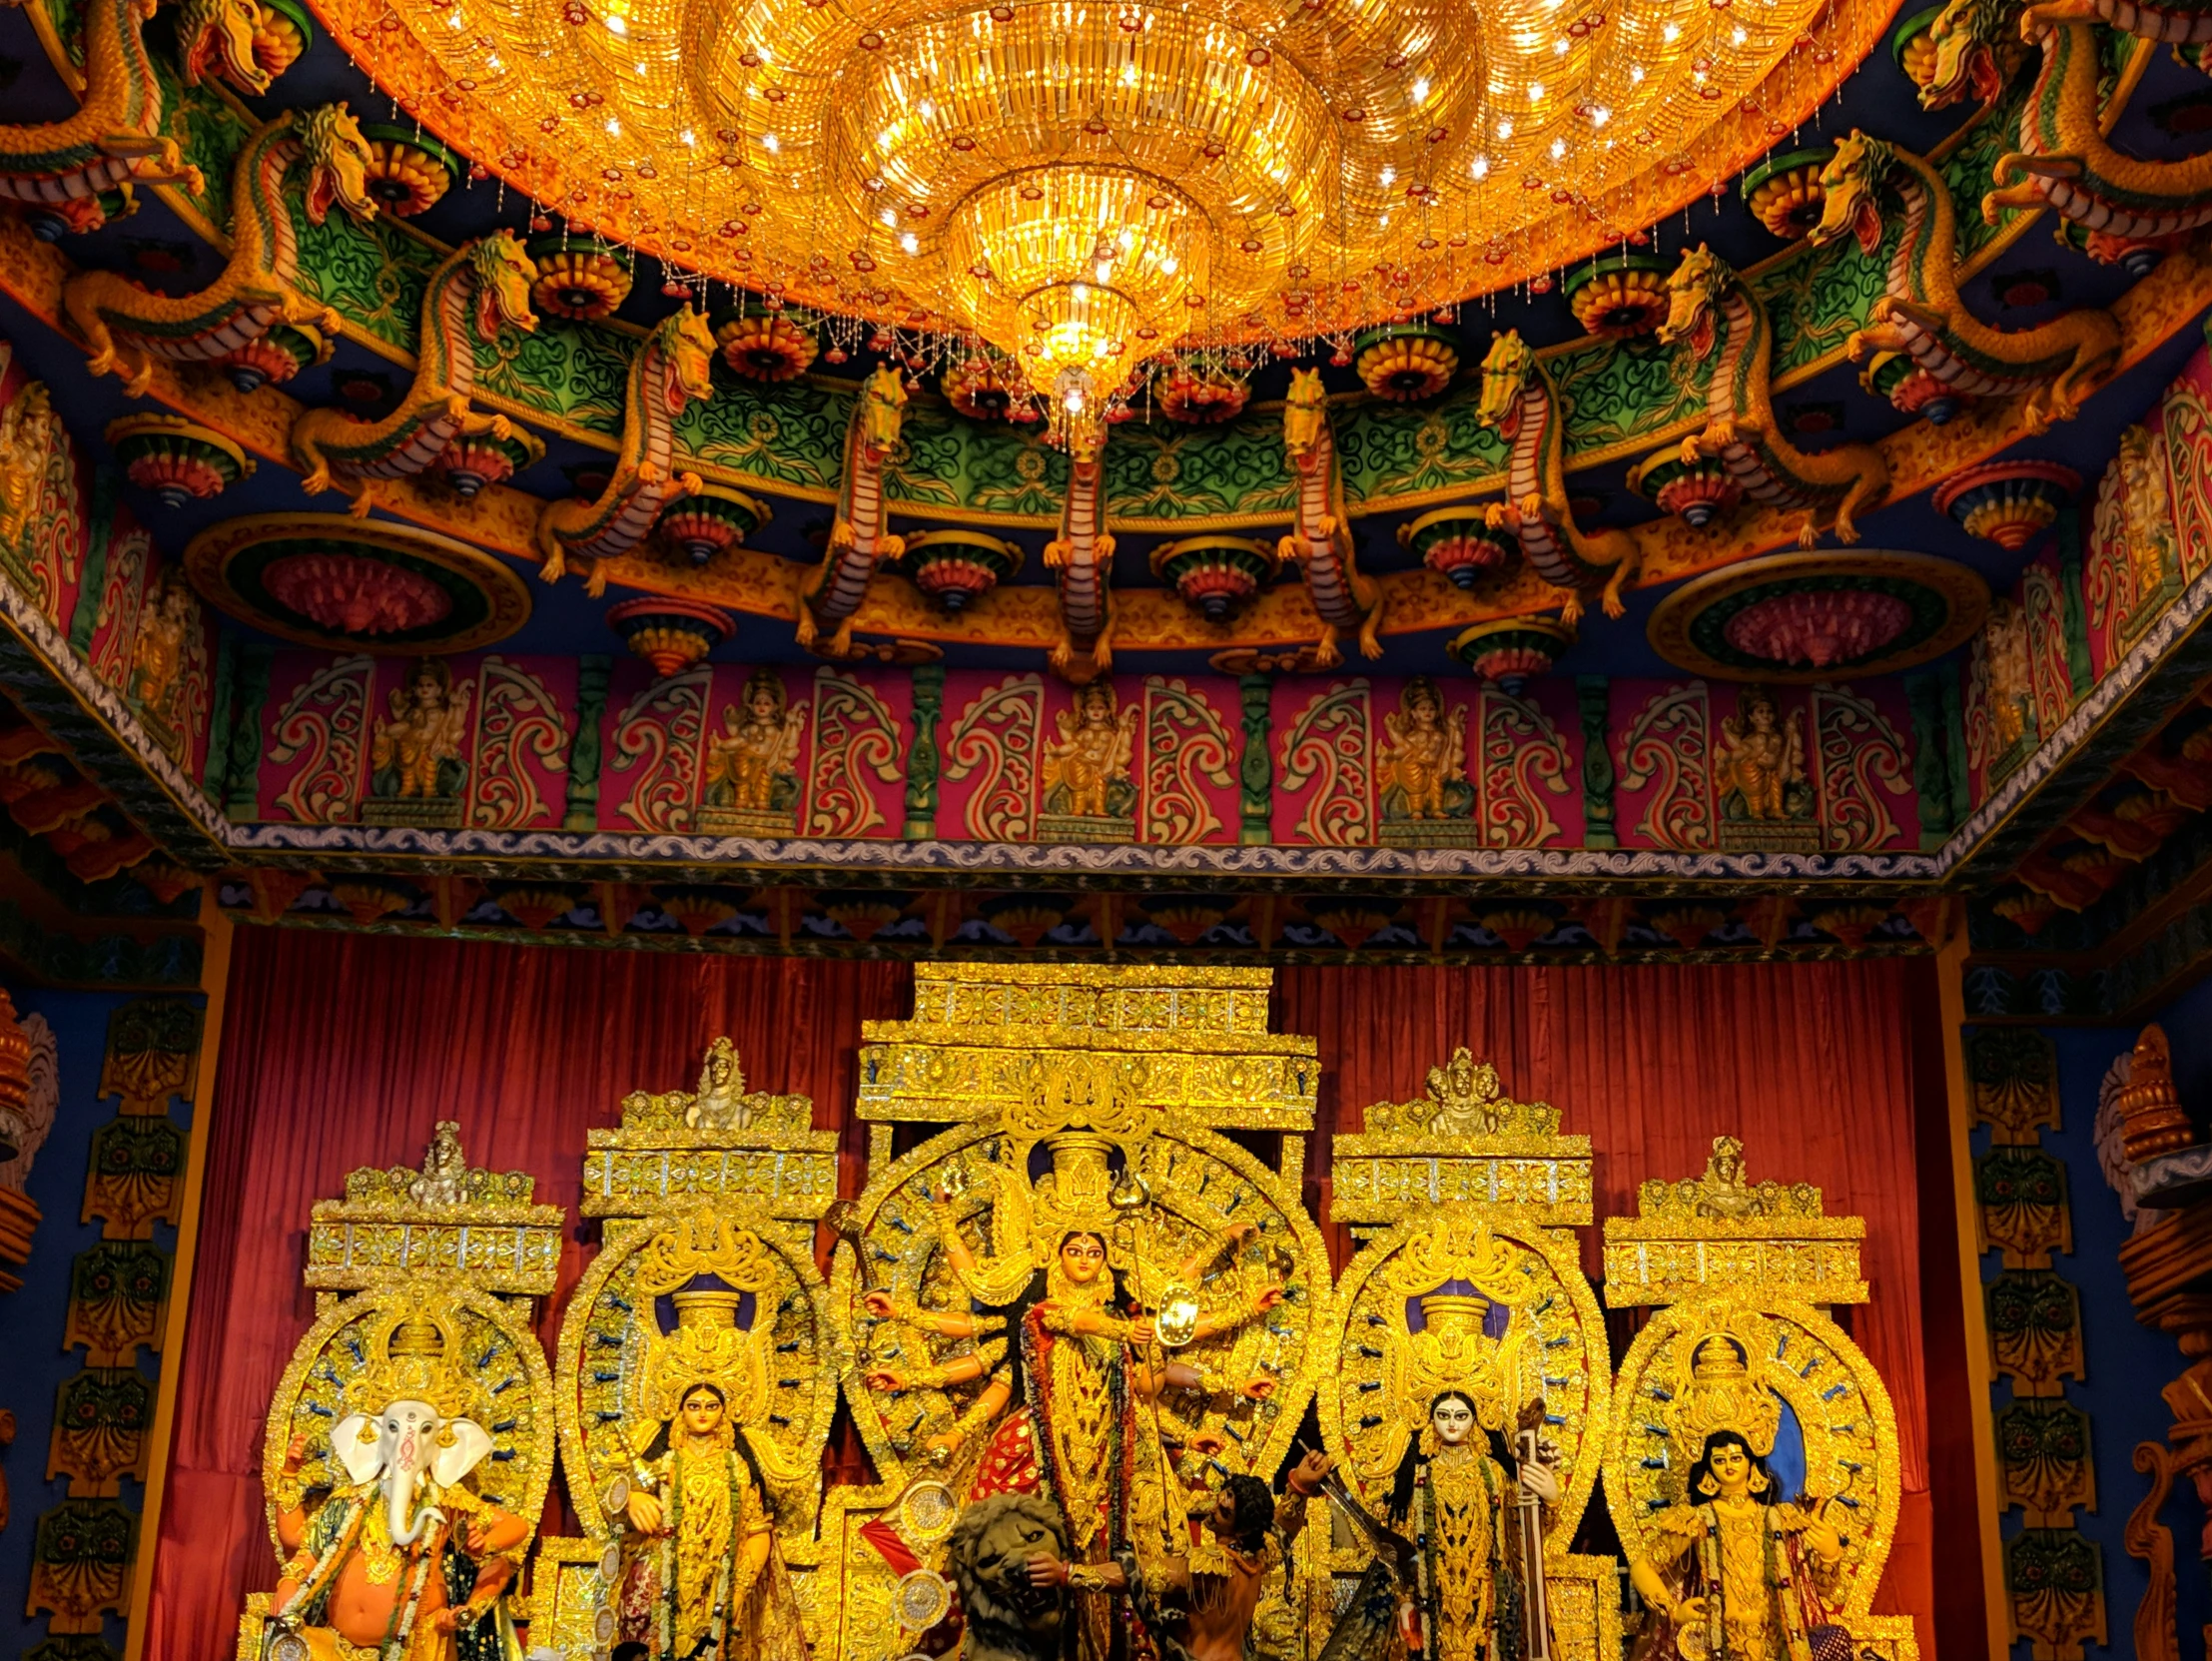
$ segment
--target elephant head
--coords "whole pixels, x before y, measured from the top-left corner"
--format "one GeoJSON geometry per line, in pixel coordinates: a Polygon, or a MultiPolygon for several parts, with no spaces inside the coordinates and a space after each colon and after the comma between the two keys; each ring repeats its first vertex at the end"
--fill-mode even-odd
{"type": "Polygon", "coordinates": [[[411,1546],[427,1526],[444,1519],[433,1503],[415,1509],[426,1478],[437,1490],[456,1484],[492,1450],[492,1436],[465,1412],[465,1383],[447,1361],[459,1348],[449,1320],[435,1312],[410,1312],[391,1322],[383,1336],[383,1361],[362,1377],[367,1396],[333,1428],[332,1447],[355,1484],[379,1483],[393,1544],[411,1546]]]}

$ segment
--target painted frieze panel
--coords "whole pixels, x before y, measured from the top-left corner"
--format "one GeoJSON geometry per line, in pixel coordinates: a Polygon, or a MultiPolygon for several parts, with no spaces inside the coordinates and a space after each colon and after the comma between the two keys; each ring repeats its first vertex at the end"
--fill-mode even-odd
{"type": "Polygon", "coordinates": [[[1613,685],[1612,737],[1617,778],[1616,821],[1623,846],[1703,851],[1718,846],[1720,816],[1714,790],[1711,694],[1703,679],[1673,686],[1625,681],[1613,685]]]}
{"type": "MultiPolygon", "coordinates": [[[[1377,775],[1382,757],[1374,722],[1375,684],[1364,676],[1337,680],[1284,679],[1274,689],[1272,715],[1279,748],[1275,761],[1274,841],[1284,845],[1371,846],[1378,841],[1377,775]]],[[[1440,762],[1465,770],[1463,726],[1459,756],[1440,755],[1440,762]]]]}
{"type": "Polygon", "coordinates": [[[1029,841],[1036,840],[1044,743],[1046,686],[1041,673],[1001,675],[964,671],[946,676],[940,834],[954,840],[1029,841]]]}
{"type": "Polygon", "coordinates": [[[2165,395],[2160,416],[2183,580],[2192,580],[2212,562],[2212,359],[2201,351],[2194,354],[2165,395]]]}
{"type": "Polygon", "coordinates": [[[125,697],[157,745],[198,777],[204,765],[208,748],[216,635],[213,617],[178,567],[166,562],[126,505],[115,510],[98,579],[99,592],[91,614],[87,656],[95,675],[125,697]]]}
{"type": "Polygon", "coordinates": [[[1180,844],[1236,841],[1239,807],[1237,782],[1242,740],[1232,682],[1153,676],[1143,678],[1138,839],[1148,843],[1180,844]]]}
{"type": "Polygon", "coordinates": [[[28,377],[5,342],[0,340],[0,569],[25,589],[50,621],[67,630],[70,624],[86,555],[88,515],[83,467],[44,384],[28,377]]]}
{"type": "Polygon", "coordinates": [[[2024,567],[2016,593],[2027,634],[2029,688],[2040,732],[2053,731],[2071,709],[2072,697],[2061,582],[2055,551],[2047,551],[2024,567]]]}
{"type": "Polygon", "coordinates": [[[815,671],[811,694],[811,765],[807,776],[805,834],[817,837],[895,837],[901,832],[908,742],[913,701],[911,677],[905,675],[863,676],[852,671],[824,665],[815,671]]]}

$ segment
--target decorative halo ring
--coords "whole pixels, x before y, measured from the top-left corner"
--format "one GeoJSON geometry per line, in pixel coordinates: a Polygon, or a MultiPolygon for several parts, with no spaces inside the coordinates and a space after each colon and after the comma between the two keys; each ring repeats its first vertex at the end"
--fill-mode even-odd
{"type": "Polygon", "coordinates": [[[1716,679],[1801,683],[1898,671],[1936,658],[1964,641],[1981,625],[1989,602],[1988,586],[1975,571],[1951,561],[1914,553],[1875,550],[1849,553],[1791,552],[1733,565],[1690,582],[1662,601],[1649,624],[1649,638],[1656,651],[1680,668],[1716,679]],[[1756,608],[1805,607],[1807,601],[1826,601],[1857,629],[1840,634],[1836,653],[1822,659],[1764,656],[1744,645],[1745,622],[1756,608]]]}
{"type": "Polygon", "coordinates": [[[531,614],[529,591],[519,575],[494,557],[458,541],[411,527],[324,512],[287,512],[244,516],[211,527],[192,540],[185,552],[186,574],[205,599],[239,620],[295,643],[328,649],[401,655],[442,654],[480,649],[515,633],[531,614]]]}

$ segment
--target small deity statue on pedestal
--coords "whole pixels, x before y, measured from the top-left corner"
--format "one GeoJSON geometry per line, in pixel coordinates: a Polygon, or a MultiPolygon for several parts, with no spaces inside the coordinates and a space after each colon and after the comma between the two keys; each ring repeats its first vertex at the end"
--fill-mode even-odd
{"type": "Polygon", "coordinates": [[[708,739],[703,804],[709,808],[738,812],[761,812],[788,808],[797,791],[796,764],[807,715],[806,705],[788,707],[781,676],[764,665],[753,672],[744,687],[742,720],[737,706],[725,707],[723,732],[708,739]]]}
{"type": "Polygon", "coordinates": [[[407,1187],[407,1200],[418,1206],[456,1206],[466,1198],[467,1165],[455,1121],[437,1121],[419,1173],[407,1187]]]}
{"type": "Polygon", "coordinates": [[[1720,722],[1720,739],[1713,764],[1716,792],[1725,799],[1733,795],[1739,800],[1743,818],[1763,821],[1802,817],[1811,805],[1806,793],[1805,743],[1802,713],[1794,712],[1785,721],[1769,688],[1751,684],[1740,692],[1738,712],[1720,722]]]}
{"type": "Polygon", "coordinates": [[[1681,1389],[1674,1427],[1676,1450],[1688,1460],[1685,1500],[1655,1516],[1650,1556],[1631,1560],[1631,1580],[1656,1617],[1641,1654],[1655,1658],[1699,1654],[1739,1661],[1808,1661],[1829,1651],[1843,1548],[1841,1536],[1816,1507],[1785,1501],[1767,1464],[1781,1411],[1779,1399],[1751,1379],[1741,1342],[1717,1331],[1694,1343],[1691,1377],[1681,1389]]]}
{"type": "Polygon", "coordinates": [[[1111,684],[1102,678],[1077,689],[1074,710],[1060,712],[1056,718],[1060,741],[1045,745],[1042,774],[1049,810],[1057,814],[1082,817],[1120,817],[1126,815],[1134,791],[1129,776],[1140,710],[1134,705],[1117,711],[1111,684]]]}
{"type": "Polygon", "coordinates": [[[449,668],[441,659],[425,658],[416,663],[403,688],[389,693],[387,717],[376,721],[371,744],[372,794],[380,798],[449,798],[458,796],[465,772],[462,754],[472,682],[453,683],[449,668]]]}
{"type": "Polygon", "coordinates": [[[301,1474],[309,1451],[305,1435],[290,1444],[273,1492],[277,1536],[288,1557],[271,1604],[270,1661],[350,1661],[366,1656],[390,1661],[508,1661],[517,1646],[504,1602],[529,1534],[527,1523],[477,1496],[469,1476],[493,1446],[479,1419],[478,1391],[459,1363],[460,1330],[453,1310],[433,1296],[389,1315],[371,1337],[369,1362],[348,1391],[349,1413],[331,1429],[332,1450],[351,1480],[311,1507],[301,1474]]]}
{"type": "Polygon", "coordinates": [[[1398,711],[1384,715],[1383,726],[1389,742],[1377,768],[1377,782],[1385,792],[1399,792],[1394,802],[1410,820],[1439,819],[1464,814],[1472,804],[1472,791],[1465,786],[1466,716],[1464,706],[1447,707],[1432,678],[1416,675],[1405,684],[1398,711]]]}

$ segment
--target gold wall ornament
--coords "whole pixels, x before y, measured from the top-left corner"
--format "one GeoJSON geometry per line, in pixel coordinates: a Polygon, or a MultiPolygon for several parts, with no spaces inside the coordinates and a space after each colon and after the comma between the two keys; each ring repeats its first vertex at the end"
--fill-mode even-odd
{"type": "Polygon", "coordinates": [[[836,1197],[836,1132],[812,1130],[813,1101],[805,1096],[746,1091],[740,1059],[726,1035],[709,1046],[695,1091],[657,1094],[636,1091],[622,1100],[620,1127],[588,1131],[581,1211],[585,1217],[631,1217],[687,1210],[706,1200],[725,1200],[792,1225],[813,1223],[836,1197]]]}
{"type": "Polygon", "coordinates": [[[1085,1091],[1102,1103],[1130,1102],[1147,1117],[1187,1119],[1212,1128],[1310,1132],[1320,1068],[1313,1039],[1268,1031],[1269,970],[1068,965],[917,965],[913,1020],[864,1023],[858,1113],[870,1121],[944,1123],[1029,1116],[1039,1103],[1037,1058],[1050,1054],[1058,1071],[1053,1085],[1071,1105],[1085,1091]]]}
{"type": "Polygon", "coordinates": [[[1606,1298],[1611,1306],[1665,1303],[1711,1290],[1728,1290],[1751,1300],[1774,1294],[1817,1304],[1865,1302],[1870,1294],[1860,1275],[1859,1246],[1865,1232],[1862,1218],[1827,1218],[1817,1187],[1748,1181],[1739,1139],[1716,1137],[1704,1176],[1678,1181],[1650,1180],[1639,1186],[1639,1216],[1605,1220],[1606,1298]]]}
{"type": "Polygon", "coordinates": [[[306,1284],[319,1290],[356,1291],[410,1273],[455,1274],[495,1294],[533,1296],[549,1295],[556,1283],[564,1211],[534,1203],[534,1180],[522,1172],[497,1173],[468,1165],[456,1121],[439,1121],[419,1168],[361,1168],[347,1175],[345,1199],[316,1202],[311,1214],[306,1284]]]}
{"type": "Polygon", "coordinates": [[[1365,1110],[1363,1131],[1335,1136],[1330,1221],[1355,1227],[1391,1224],[1445,1206],[1468,1204],[1489,1212],[1503,1206],[1547,1227],[1585,1227],[1594,1220],[1591,1146],[1588,1137],[1560,1135],[1560,1111],[1546,1103],[1523,1103],[1505,1095],[1495,1068],[1460,1045],[1446,1061],[1428,1070],[1422,1099],[1403,1103],[1375,1103],[1365,1110]]]}
{"type": "Polygon", "coordinates": [[[1775,1458],[1783,1485],[1842,1536],[1843,1551],[1837,1607],[1859,1655],[1913,1661],[1917,1653],[1911,1620],[1868,1613],[1893,1541],[1901,1487],[1901,1463],[1893,1406],[1877,1370],[1821,1304],[1868,1300],[1857,1270],[1863,1219],[1825,1217],[1818,1190],[1809,1185],[1748,1181],[1738,1139],[1717,1137],[1705,1173],[1697,1179],[1643,1183],[1637,1217],[1605,1220],[1606,1301],[1609,1307],[1657,1306],[1621,1361],[1603,1458],[1608,1509],[1631,1562],[1652,1560],[1660,1512],[1701,1500],[1685,1491],[1686,1473],[1718,1429],[1738,1430],[1758,1454],[1775,1458]]]}

